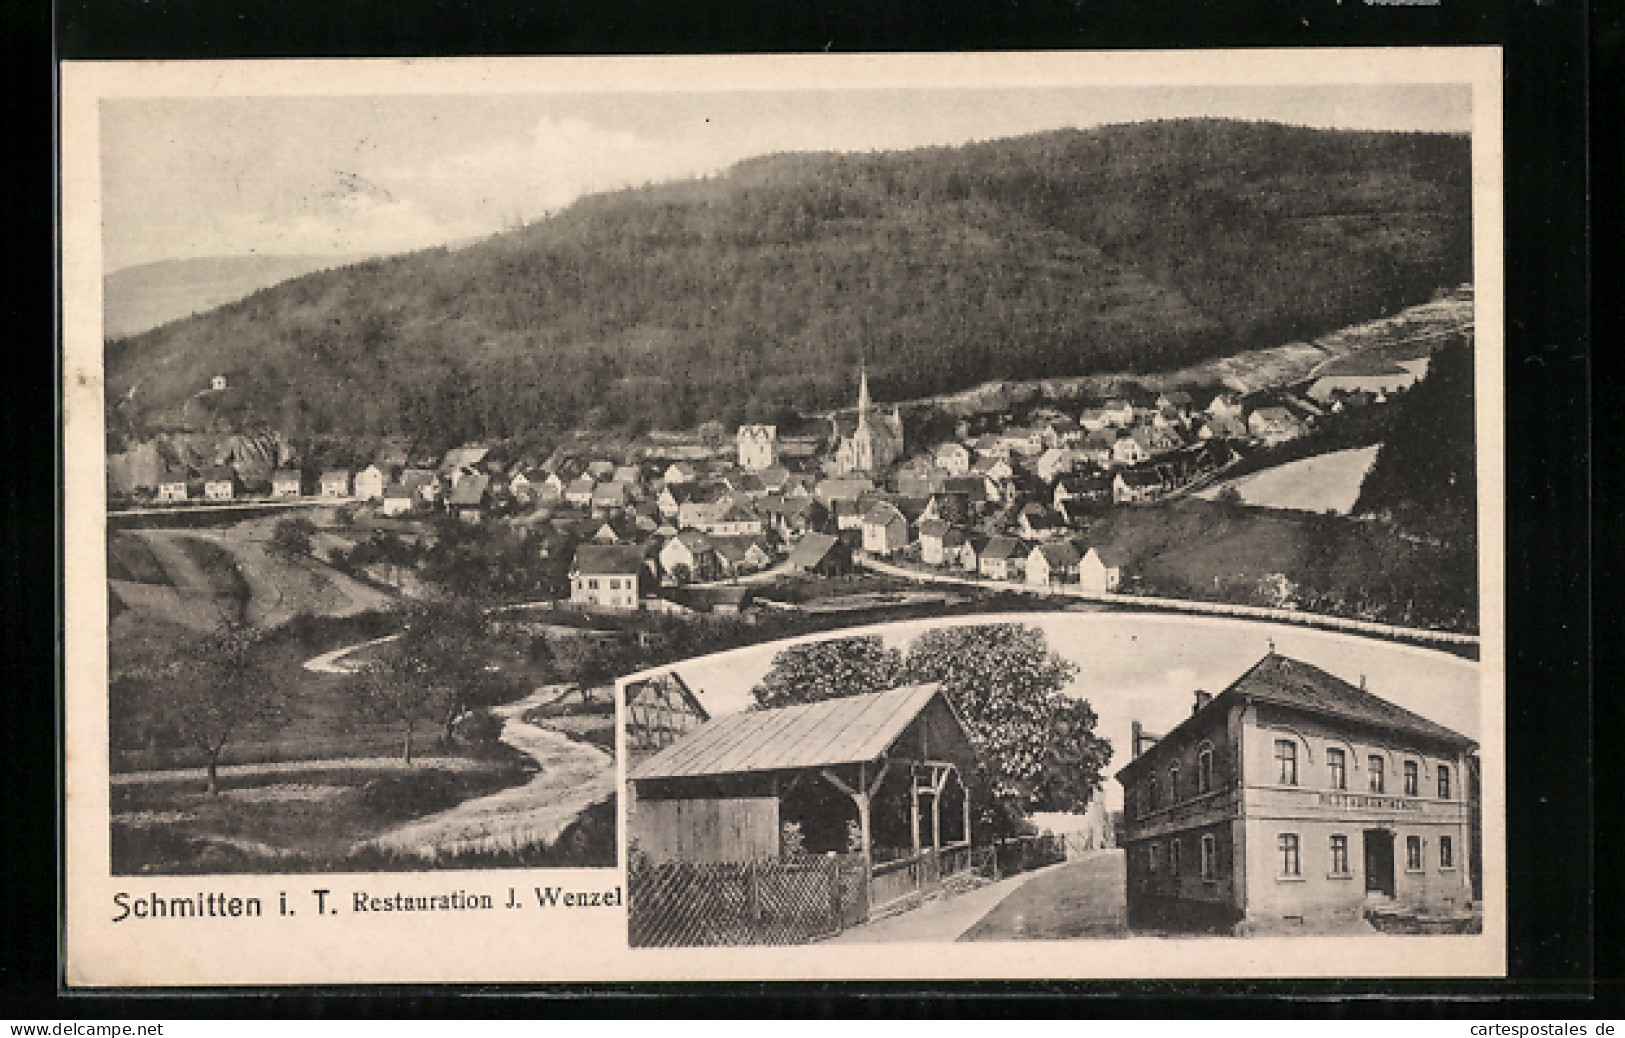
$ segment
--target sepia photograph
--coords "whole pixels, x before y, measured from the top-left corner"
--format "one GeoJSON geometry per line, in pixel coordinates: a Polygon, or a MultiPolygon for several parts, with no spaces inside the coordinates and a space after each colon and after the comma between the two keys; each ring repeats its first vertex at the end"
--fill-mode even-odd
{"type": "MultiPolygon", "coordinates": [[[[457,917],[464,979],[812,976],[1160,975],[1190,968],[1191,940],[1236,939],[1263,972],[1504,969],[1497,52],[1416,53],[1088,54],[181,64],[71,69],[64,177],[68,356],[96,378],[70,405],[70,874],[98,892],[84,924],[178,928],[215,909],[184,877],[239,884],[246,916],[360,936],[383,910],[457,917]],[[594,907],[580,953],[479,971],[519,925],[564,904],[594,907]],[[297,922],[282,878],[318,880],[297,922]],[[739,945],[814,959],[712,959],[739,945]],[[1076,941],[1057,961],[1001,950],[1076,941]],[[901,958],[871,944],[937,948],[901,958]]],[[[430,947],[349,969],[330,955],[328,979],[438,979],[430,947]]],[[[280,960],[264,982],[306,976],[280,960]]]]}

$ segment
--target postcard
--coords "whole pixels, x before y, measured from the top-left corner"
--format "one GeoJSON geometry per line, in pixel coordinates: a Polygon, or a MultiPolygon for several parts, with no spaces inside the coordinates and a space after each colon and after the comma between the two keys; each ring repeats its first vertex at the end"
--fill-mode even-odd
{"type": "Polygon", "coordinates": [[[63,416],[65,490],[65,981],[73,987],[712,980],[1494,977],[1506,972],[1500,54],[1495,48],[1344,50],[75,63],[62,66],[63,416]]]}

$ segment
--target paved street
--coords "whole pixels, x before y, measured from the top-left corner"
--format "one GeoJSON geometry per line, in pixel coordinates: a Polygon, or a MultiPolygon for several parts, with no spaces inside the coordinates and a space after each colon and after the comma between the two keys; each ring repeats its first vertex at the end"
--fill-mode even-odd
{"type": "Polygon", "coordinates": [[[1014,890],[973,926],[959,936],[960,941],[1003,940],[1052,940],[1127,937],[1125,859],[1121,850],[1092,852],[1083,858],[1033,873],[1032,879],[1014,890]]]}

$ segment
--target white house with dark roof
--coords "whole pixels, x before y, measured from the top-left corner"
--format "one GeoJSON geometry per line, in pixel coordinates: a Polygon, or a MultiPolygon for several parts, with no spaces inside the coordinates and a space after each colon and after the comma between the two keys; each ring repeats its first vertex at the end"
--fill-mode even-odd
{"type": "Polygon", "coordinates": [[[873,555],[889,556],[907,546],[909,542],[909,521],[893,503],[883,501],[873,505],[864,514],[861,523],[863,549],[873,555]]]}
{"type": "Polygon", "coordinates": [[[322,472],[318,483],[320,496],[330,498],[341,498],[348,497],[350,493],[350,474],[348,470],[340,469],[333,469],[322,472]]]}
{"type": "Polygon", "coordinates": [[[569,574],[572,603],[583,607],[619,610],[637,610],[640,606],[640,581],[644,571],[643,549],[636,545],[606,544],[584,544],[577,548],[569,574]]]}

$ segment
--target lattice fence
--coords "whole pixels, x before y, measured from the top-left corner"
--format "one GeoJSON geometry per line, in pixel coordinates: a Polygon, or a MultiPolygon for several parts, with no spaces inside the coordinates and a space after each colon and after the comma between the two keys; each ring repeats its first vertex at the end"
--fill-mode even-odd
{"type": "Polygon", "coordinates": [[[629,940],[633,947],[807,943],[862,921],[867,915],[867,884],[861,858],[854,855],[742,862],[702,863],[679,861],[652,863],[634,862],[628,873],[629,940]]]}

